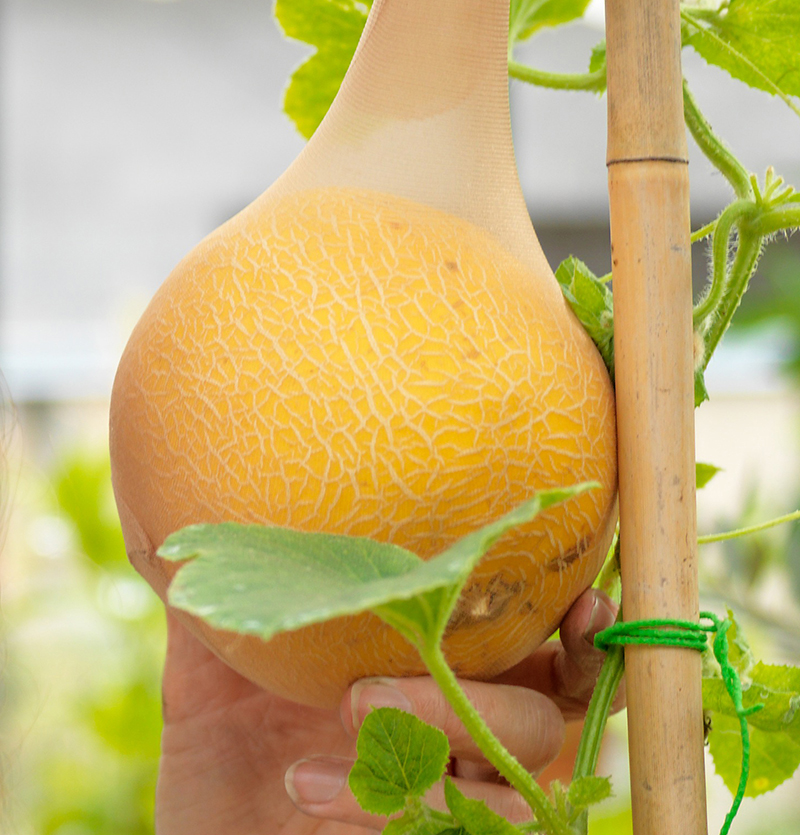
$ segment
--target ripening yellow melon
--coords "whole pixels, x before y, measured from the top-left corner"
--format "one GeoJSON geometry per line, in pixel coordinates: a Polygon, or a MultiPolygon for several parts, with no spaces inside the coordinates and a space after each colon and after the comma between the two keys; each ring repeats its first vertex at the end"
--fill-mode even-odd
{"type": "MultiPolygon", "coordinates": [[[[616,452],[613,389],[596,348],[566,306],[551,272],[537,274],[510,255],[492,236],[465,220],[394,196],[360,190],[326,188],[277,197],[268,194],[216,231],[188,255],[161,287],[132,334],[116,376],[111,407],[111,443],[114,486],[131,561],[163,598],[174,568],[154,554],[168,534],[188,524],[231,520],[372,537],[401,545],[427,558],[531,496],[534,491],[594,479],[603,486],[553,509],[498,542],[472,575],[446,633],[445,654],[459,676],[489,678],[516,663],[553,632],[573,600],[592,582],[607,550],[616,520],[616,452]]],[[[350,682],[367,675],[414,675],[424,671],[411,645],[372,615],[342,618],[265,641],[215,630],[182,614],[195,633],[230,665],[265,688],[302,703],[333,708],[350,682]]]]}

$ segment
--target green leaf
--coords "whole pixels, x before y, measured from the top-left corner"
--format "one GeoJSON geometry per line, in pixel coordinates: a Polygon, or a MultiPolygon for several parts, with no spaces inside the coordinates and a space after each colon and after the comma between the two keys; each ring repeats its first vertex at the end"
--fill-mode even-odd
{"type": "Polygon", "coordinates": [[[582,17],[590,0],[511,0],[510,9],[509,43],[512,44],[528,38],[540,29],[547,27],[554,27],[582,17]]]}
{"type": "Polygon", "coordinates": [[[750,674],[756,664],[755,657],[736,617],[731,609],[727,607],[726,618],[732,623],[727,633],[728,645],[728,659],[739,675],[744,687],[748,684],[750,674]]]}
{"type": "Polygon", "coordinates": [[[574,487],[541,491],[532,499],[522,504],[499,519],[460,539],[451,547],[420,568],[420,572],[435,571],[437,575],[456,576],[456,580],[449,585],[443,583],[413,598],[398,598],[384,605],[376,606],[373,611],[417,646],[421,639],[436,643],[441,639],[461,590],[471,571],[485,553],[507,532],[513,528],[531,521],[540,513],[552,506],[595,487],[596,483],[588,482],[574,487]]]}
{"type": "Polygon", "coordinates": [[[398,597],[412,596],[430,588],[453,581],[451,576],[430,576],[430,571],[418,573],[425,564],[419,557],[399,547],[362,538],[299,532],[284,528],[224,523],[187,527],[168,537],[157,553],[164,559],[190,562],[179,570],[169,589],[170,604],[205,619],[211,626],[259,636],[266,640],[276,634],[343,615],[361,612],[398,597]]]}
{"type": "MultiPolygon", "coordinates": [[[[746,708],[762,703],[763,708],[747,717],[751,741],[750,775],[745,796],[753,797],[771,790],[792,776],[800,765],[800,667],[769,665],[758,662],[750,667],[744,680],[743,703],[746,708]]],[[[742,752],[739,722],[721,679],[703,679],[703,708],[713,712],[709,743],[716,770],[731,791],[735,792],[739,779],[742,752]]],[[[748,652],[740,652],[736,660],[744,668],[748,667],[748,652]]]]}
{"type": "Polygon", "coordinates": [[[696,485],[697,489],[701,489],[707,485],[721,469],[711,464],[700,462],[696,462],[696,485]]]}
{"type": "Polygon", "coordinates": [[[571,256],[560,264],[555,274],[564,295],[571,308],[596,345],[609,371],[612,381],[614,377],[613,304],[613,297],[607,285],[602,281],[580,260],[571,256]]]}
{"type": "Polygon", "coordinates": [[[612,796],[612,787],[609,777],[593,776],[584,776],[572,781],[567,790],[567,801],[576,809],[584,809],[601,802],[612,796]]]}
{"type": "MultiPolygon", "coordinates": [[[[795,736],[800,744],[800,668],[792,666],[772,665],[757,662],[748,675],[749,683],[743,689],[743,706],[748,708],[761,703],[764,708],[747,717],[749,725],[770,732],[788,733],[795,736]]],[[[735,717],[735,712],[720,679],[712,678],[703,680],[703,704],[705,709],[735,717]]]]}
{"type": "Polygon", "coordinates": [[[800,4],[795,0],[732,0],[717,12],[706,8],[683,7],[681,13],[685,24],[685,42],[691,46],[708,62],[724,69],[734,77],[754,87],[779,96],[800,116],[800,107],[788,97],[800,95],[800,28],[800,4]]]}
{"type": "Polygon", "coordinates": [[[589,72],[596,72],[606,66],[606,41],[602,39],[592,50],[589,66],[589,72]]]}
{"type": "MultiPolygon", "coordinates": [[[[597,73],[601,71],[605,71],[607,61],[606,48],[606,41],[602,39],[592,50],[589,65],[589,73],[597,73]]],[[[606,88],[605,80],[595,88],[595,92],[602,94],[606,88]]]]}
{"type": "Polygon", "coordinates": [[[444,793],[446,802],[449,809],[458,823],[468,835],[520,835],[520,830],[501,816],[489,809],[484,801],[466,798],[448,776],[445,781],[444,793]]]}
{"type": "Polygon", "coordinates": [[[419,798],[443,776],[449,757],[449,744],[445,733],[396,708],[380,708],[370,712],[362,723],[357,740],[357,757],[349,776],[349,786],[362,808],[369,813],[388,815],[402,810],[410,798],[419,798]]]}
{"type": "MultiPolygon", "coordinates": [[[[793,776],[800,764],[800,740],[786,734],[778,735],[750,726],[751,751],[749,776],[745,797],[755,797],[772,790],[793,776]]],[[[736,791],[739,781],[742,755],[739,720],[723,714],[713,714],[712,727],[709,737],[709,750],[714,762],[714,768],[733,795],[736,791]]]]}
{"type": "Polygon", "coordinates": [[[701,368],[697,368],[694,373],[694,404],[696,409],[698,407],[704,402],[709,400],[709,397],[705,382],[704,370],[701,368]]]}
{"type": "Polygon", "coordinates": [[[351,60],[363,29],[372,0],[275,0],[275,16],[286,36],[312,45],[317,50],[294,71],[284,97],[284,110],[293,121],[301,134],[307,138],[312,135],[328,110],[340,86],[351,60]]]}
{"type": "Polygon", "coordinates": [[[157,553],[167,561],[190,561],[179,569],[169,588],[169,604],[198,616],[216,628],[256,635],[266,640],[278,633],[343,616],[372,610],[412,639],[439,639],[463,584],[481,557],[507,530],[530,521],[542,511],[595,485],[588,483],[577,487],[543,491],[496,521],[457,541],[451,548],[427,562],[403,548],[365,538],[317,533],[304,533],[285,528],[229,523],[189,526],[168,537],[157,553]]]}
{"type": "Polygon", "coordinates": [[[552,803],[556,810],[557,814],[565,820],[568,818],[567,799],[567,791],[561,780],[555,779],[549,785],[552,803]]]}

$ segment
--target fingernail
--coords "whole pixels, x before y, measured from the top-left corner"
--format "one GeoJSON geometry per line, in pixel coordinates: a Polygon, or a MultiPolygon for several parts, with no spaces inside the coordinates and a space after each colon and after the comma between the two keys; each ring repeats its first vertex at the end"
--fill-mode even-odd
{"type": "Polygon", "coordinates": [[[412,713],[412,706],[410,700],[399,690],[395,687],[392,679],[384,678],[367,678],[356,682],[351,691],[351,709],[354,728],[359,728],[364,716],[373,708],[393,707],[412,713]]]}
{"type": "Polygon", "coordinates": [[[603,592],[599,591],[595,593],[595,598],[586,629],[583,634],[583,638],[590,646],[594,647],[594,638],[597,633],[611,626],[615,622],[616,616],[616,608],[608,596],[603,592]]]}
{"type": "Polygon", "coordinates": [[[312,759],[303,759],[290,766],[285,775],[285,784],[286,790],[293,802],[299,806],[326,803],[336,798],[343,788],[351,766],[350,761],[336,758],[321,757],[312,759]]]}

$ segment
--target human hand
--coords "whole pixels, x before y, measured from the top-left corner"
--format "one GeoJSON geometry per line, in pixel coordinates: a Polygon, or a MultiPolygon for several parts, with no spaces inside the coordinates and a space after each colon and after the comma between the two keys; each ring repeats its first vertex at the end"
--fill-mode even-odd
{"type": "MultiPolygon", "coordinates": [[[[450,771],[464,793],[481,799],[514,822],[531,818],[531,810],[484,759],[430,677],[399,679],[366,679],[356,683],[346,692],[339,712],[303,707],[269,694],[235,673],[190,635],[174,616],[168,615],[168,647],[164,678],[164,727],[156,806],[157,835],[189,835],[355,835],[382,830],[387,820],[363,813],[347,788],[346,777],[354,758],[356,729],[371,706],[401,706],[447,733],[453,755],[450,771]]],[[[527,769],[537,774],[557,755],[563,743],[566,721],[583,716],[604,656],[591,645],[592,636],[613,623],[616,607],[605,595],[589,590],[576,601],[561,625],[561,640],[546,643],[525,660],[490,683],[462,681],[463,688],[499,738],[527,769]]],[[[427,798],[432,805],[444,808],[441,787],[427,798]]]]}

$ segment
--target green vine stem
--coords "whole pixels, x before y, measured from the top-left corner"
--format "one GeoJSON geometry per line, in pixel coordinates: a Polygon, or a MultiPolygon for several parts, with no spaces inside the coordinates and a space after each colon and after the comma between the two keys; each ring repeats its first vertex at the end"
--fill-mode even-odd
{"type": "Polygon", "coordinates": [[[709,534],[698,536],[697,540],[699,545],[708,544],[746,536],[772,528],[782,524],[800,519],[800,510],[798,510],[754,525],[715,534],[709,534]]]}
{"type": "MultiPolygon", "coordinates": [[[[588,707],[573,769],[573,781],[585,776],[593,776],[596,770],[605,729],[612,705],[624,673],[624,655],[622,646],[613,646],[608,651],[588,707]]],[[[588,811],[584,810],[577,819],[578,831],[584,835],[588,830],[588,811]]]]}
{"type": "Polygon", "coordinates": [[[584,731],[581,737],[574,765],[573,780],[583,777],[595,775],[605,726],[616,694],[623,676],[624,669],[623,650],[621,646],[614,646],[608,652],[600,672],[587,712],[584,724],[584,731]]]}
{"type": "Polygon", "coordinates": [[[715,219],[702,227],[691,234],[691,243],[694,244],[706,238],[714,233],[718,221],[715,219]]]}
{"type": "Polygon", "coordinates": [[[543,87],[553,89],[602,92],[606,85],[606,71],[604,67],[593,72],[572,74],[551,72],[533,68],[510,59],[508,64],[509,74],[512,78],[543,87]]]}
{"type": "Polygon", "coordinates": [[[767,236],[787,229],[800,227],[800,206],[793,203],[784,205],[766,212],[758,218],[755,224],[755,228],[760,235],[767,236]]]}
{"type": "Polygon", "coordinates": [[[728,327],[746,289],[754,270],[761,252],[763,239],[762,235],[754,231],[746,221],[742,220],[739,225],[739,237],[737,250],[726,282],[722,299],[709,318],[705,339],[705,349],[702,368],[706,368],[710,358],[728,327]]]}
{"type": "Polygon", "coordinates": [[[752,215],[756,212],[757,208],[753,201],[748,199],[740,199],[730,204],[722,213],[716,222],[714,233],[712,249],[712,276],[711,285],[706,295],[696,306],[693,313],[693,319],[696,328],[707,319],[711,319],[719,306],[724,293],[727,287],[729,242],[734,226],[748,215],[752,215]]]}
{"type": "Polygon", "coordinates": [[[763,194],[754,175],[749,174],[711,127],[700,110],[684,80],[684,109],[687,126],[701,150],[730,182],[738,198],[723,211],[713,228],[710,223],[691,237],[693,241],[709,233],[713,229],[711,286],[693,311],[694,326],[703,337],[704,347],[701,365],[704,369],[728,327],[755,270],[765,239],[775,233],[800,226],[800,203],[797,195],[789,186],[781,190],[784,180],[775,177],[771,168],[767,172],[763,194]],[[729,264],[730,243],[735,227],[739,231],[734,260],[729,264]]]}
{"type": "Polygon", "coordinates": [[[716,135],[710,125],[701,112],[685,80],[683,84],[684,114],[687,127],[695,141],[705,155],[720,172],[724,175],[731,185],[739,198],[753,198],[749,174],[728,148],[721,138],[716,135]]]}
{"type": "Polygon", "coordinates": [[[574,835],[572,829],[551,804],[545,792],[526,769],[503,746],[468,699],[444,657],[440,645],[420,645],[418,648],[423,661],[457,715],[488,760],[524,798],[535,814],[538,822],[552,835],[574,835]]]}

